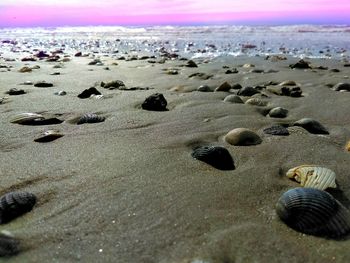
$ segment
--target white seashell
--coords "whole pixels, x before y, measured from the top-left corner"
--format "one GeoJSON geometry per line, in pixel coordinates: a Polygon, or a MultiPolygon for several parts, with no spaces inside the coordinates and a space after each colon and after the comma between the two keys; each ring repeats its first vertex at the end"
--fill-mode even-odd
{"type": "Polygon", "coordinates": [[[93,95],[95,94],[92,95],[88,98],[93,99],[102,99],[105,97],[102,95],[93,95]]]}
{"type": "Polygon", "coordinates": [[[12,118],[10,122],[12,123],[16,123],[20,124],[31,120],[40,119],[44,119],[44,118],[41,114],[33,113],[20,113],[12,118]]]}
{"type": "Polygon", "coordinates": [[[336,174],[331,170],[327,168],[321,167],[314,165],[303,165],[290,169],[286,174],[287,177],[293,179],[298,182],[299,182],[301,186],[306,187],[314,188],[318,189],[323,190],[330,187],[335,188],[337,187],[335,182],[336,174]]]}

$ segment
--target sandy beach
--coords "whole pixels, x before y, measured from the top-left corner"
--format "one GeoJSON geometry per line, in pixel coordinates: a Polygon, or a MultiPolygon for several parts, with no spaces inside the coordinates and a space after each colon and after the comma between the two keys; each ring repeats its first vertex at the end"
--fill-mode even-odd
{"type": "Polygon", "coordinates": [[[275,210],[276,202],[284,192],[301,185],[285,176],[288,169],[305,164],[313,164],[332,169],[336,175],[337,189],[326,190],[350,210],[349,152],[345,147],[350,139],[350,91],[338,91],[333,88],[337,83],[349,83],[350,68],[347,61],[339,59],[305,59],[311,68],[302,69],[289,67],[301,59],[285,55],[283,59],[260,56],[230,56],[207,59],[192,59],[198,67],[188,67],[188,60],[179,58],[142,57],[142,52],[132,59],[120,60],[121,54],[113,56],[96,53],[86,53],[75,57],[75,52],[58,54],[59,58],[52,62],[34,56],[39,51],[17,52],[0,51],[0,97],[4,98],[0,105],[1,121],[0,151],[1,161],[1,195],[14,191],[26,191],[36,195],[37,202],[31,211],[5,224],[0,225],[0,231],[9,231],[20,243],[19,254],[1,259],[7,262],[160,262],[164,263],[293,262],[350,262],[349,240],[346,236],[339,240],[304,234],[291,229],[278,218],[275,210]],[[228,150],[234,160],[235,170],[221,170],[190,156],[194,149],[204,145],[222,146],[228,150]],[[230,145],[224,138],[227,133],[235,128],[248,128],[261,138],[261,144],[246,146],[230,145]],[[241,94],[239,89],[214,90],[226,82],[232,86],[251,87],[258,92],[252,96],[239,95],[243,102],[253,98],[264,102],[264,106],[223,101],[227,96],[241,94]],[[23,125],[11,122],[20,113],[37,113],[47,117],[60,119],[63,123],[48,125],[23,125]],[[156,93],[162,93],[167,102],[166,111],[152,111],[141,109],[146,97],[156,93]],[[310,118],[321,123],[330,134],[314,134],[293,124],[302,118],[310,118]],[[294,81],[301,91],[301,96],[278,95],[284,81],[294,81]],[[106,118],[103,122],[76,124],[76,118],[87,113],[95,113],[106,118]],[[63,136],[47,143],[34,142],[47,130],[56,130],[63,136]],[[275,124],[280,124],[288,130],[289,136],[268,135],[263,130],[275,124]],[[79,93],[94,86],[103,96],[83,99],[78,98],[79,93]],[[283,117],[269,117],[269,111],[277,106],[289,111],[283,117]],[[101,82],[107,83],[118,80],[125,84],[122,88],[106,89],[101,82]],[[5,93],[14,88],[23,90],[26,94],[10,95],[5,93]],[[38,81],[52,83],[53,87],[35,87],[38,81]],[[202,85],[208,85],[209,91],[203,92],[196,90],[202,85]],[[24,66],[32,68],[31,72],[18,72],[24,66]],[[25,57],[34,57],[36,61],[20,61],[25,57]],[[228,69],[236,69],[237,73],[226,74],[228,69]],[[66,96],[55,95],[60,91],[66,91],[66,96]],[[98,58],[97,66],[88,64],[98,58]]]}

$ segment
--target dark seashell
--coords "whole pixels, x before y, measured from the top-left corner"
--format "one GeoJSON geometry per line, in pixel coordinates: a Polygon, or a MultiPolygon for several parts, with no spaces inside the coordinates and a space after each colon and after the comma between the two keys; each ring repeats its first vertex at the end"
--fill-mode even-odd
{"type": "Polygon", "coordinates": [[[282,96],[299,97],[303,96],[302,95],[302,91],[300,87],[296,86],[275,86],[271,87],[271,86],[267,88],[267,92],[268,91],[277,95],[282,96]]]}
{"type": "Polygon", "coordinates": [[[45,81],[39,81],[41,82],[37,82],[33,85],[36,87],[44,88],[53,87],[53,84],[45,81]]]}
{"type": "Polygon", "coordinates": [[[242,86],[240,84],[236,83],[237,84],[233,84],[231,88],[232,89],[237,89],[235,90],[239,89],[238,90],[242,89],[242,86]]]}
{"type": "Polygon", "coordinates": [[[78,95],[78,98],[83,99],[88,98],[92,95],[101,95],[101,94],[96,88],[92,87],[88,89],[86,89],[81,93],[78,95]]]}
{"type": "Polygon", "coordinates": [[[225,71],[225,74],[235,74],[239,72],[236,68],[232,68],[234,69],[229,69],[225,71]]]}
{"type": "Polygon", "coordinates": [[[49,131],[45,131],[39,138],[34,139],[35,142],[39,142],[44,143],[53,141],[59,138],[65,136],[58,131],[56,130],[47,130],[49,131]]]}
{"type": "Polygon", "coordinates": [[[212,91],[210,87],[207,85],[200,85],[197,89],[197,91],[202,92],[211,92],[212,91]]]}
{"type": "Polygon", "coordinates": [[[125,85],[123,81],[119,80],[114,80],[116,81],[111,81],[106,83],[102,82],[101,83],[101,87],[103,87],[103,88],[111,90],[120,88],[121,87],[125,87],[125,85]]]}
{"type": "Polygon", "coordinates": [[[276,207],[276,211],[281,220],[290,227],[300,232],[311,235],[338,238],[343,236],[350,232],[350,214],[347,209],[327,192],[313,188],[296,188],[288,191],[283,194],[278,201],[276,207]]]}
{"type": "Polygon", "coordinates": [[[24,90],[15,88],[12,88],[6,92],[6,94],[11,95],[21,95],[26,93],[24,90]]]}
{"type": "Polygon", "coordinates": [[[73,56],[77,57],[81,57],[82,56],[82,52],[78,51],[80,52],[75,53],[75,55],[73,56]]]}
{"type": "Polygon", "coordinates": [[[336,84],[333,88],[333,90],[338,91],[344,90],[346,91],[350,91],[350,83],[340,83],[336,84]]]}
{"type": "Polygon", "coordinates": [[[196,63],[192,60],[189,60],[186,64],[185,66],[188,67],[198,67],[196,63]]]}
{"type": "Polygon", "coordinates": [[[0,224],[3,224],[8,222],[27,212],[31,211],[36,202],[36,197],[34,194],[26,192],[11,192],[4,195],[0,198],[0,224]]]}
{"type": "Polygon", "coordinates": [[[162,93],[155,93],[146,98],[144,102],[142,104],[142,109],[152,111],[166,111],[167,102],[162,93]]]}
{"type": "Polygon", "coordinates": [[[317,121],[310,118],[304,118],[297,121],[292,125],[295,126],[299,126],[303,128],[309,132],[315,134],[329,134],[329,133],[325,127],[317,121]]]}
{"type": "Polygon", "coordinates": [[[19,241],[12,237],[12,236],[4,234],[5,233],[0,233],[0,257],[6,257],[18,254],[20,250],[19,245],[19,241]]]}
{"type": "Polygon", "coordinates": [[[293,68],[302,69],[307,69],[311,68],[310,63],[305,61],[302,59],[297,62],[297,63],[290,65],[290,68],[295,69],[293,68]]]}
{"type": "Polygon", "coordinates": [[[280,125],[273,125],[273,126],[266,128],[262,131],[266,134],[281,136],[288,136],[289,134],[289,133],[288,129],[280,125]]]}
{"type": "Polygon", "coordinates": [[[223,147],[219,146],[201,146],[194,149],[191,155],[194,158],[204,162],[218,169],[223,170],[234,170],[235,168],[234,162],[232,157],[227,149],[223,147]]]}
{"type": "Polygon", "coordinates": [[[249,87],[244,87],[239,90],[237,94],[237,95],[242,96],[253,96],[253,95],[258,93],[260,92],[252,87],[247,86],[249,87]]]}
{"type": "Polygon", "coordinates": [[[88,113],[83,115],[78,119],[77,123],[78,125],[86,123],[97,123],[105,121],[105,117],[97,115],[97,114],[92,113],[88,113]]]}
{"type": "Polygon", "coordinates": [[[43,125],[53,125],[62,123],[63,121],[59,119],[55,118],[38,118],[36,119],[32,119],[27,121],[23,121],[19,124],[26,125],[36,126],[43,125]]]}

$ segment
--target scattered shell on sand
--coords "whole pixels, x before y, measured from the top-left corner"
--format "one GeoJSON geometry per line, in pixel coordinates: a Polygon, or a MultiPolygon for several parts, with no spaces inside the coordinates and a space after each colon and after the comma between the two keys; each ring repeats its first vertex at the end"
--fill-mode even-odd
{"type": "Polygon", "coordinates": [[[191,155],[194,158],[204,162],[218,169],[223,170],[231,170],[235,169],[234,162],[232,157],[227,149],[223,147],[219,146],[201,146],[194,149],[191,155]]]}
{"type": "Polygon", "coordinates": [[[49,142],[53,141],[59,138],[65,136],[62,134],[57,130],[47,130],[38,138],[34,139],[35,142],[43,142],[41,143],[49,142]]]}
{"type": "Polygon", "coordinates": [[[210,87],[207,85],[200,85],[197,89],[197,91],[202,92],[211,92],[212,91],[210,87]]]}
{"type": "Polygon", "coordinates": [[[243,104],[244,103],[242,99],[237,95],[232,94],[230,95],[229,95],[224,98],[224,102],[235,103],[239,104],[243,104]]]}
{"type": "Polygon", "coordinates": [[[6,257],[18,254],[20,251],[19,245],[19,241],[12,236],[12,235],[7,233],[7,231],[2,231],[0,234],[0,257],[6,257]]]}
{"type": "Polygon", "coordinates": [[[252,98],[248,99],[245,103],[246,104],[257,106],[267,106],[268,102],[258,98],[252,98]]]}
{"type": "Polygon", "coordinates": [[[279,136],[288,136],[289,134],[289,133],[288,129],[280,125],[273,125],[273,126],[266,128],[262,131],[266,134],[267,134],[279,136]]]}
{"type": "Polygon", "coordinates": [[[10,192],[0,197],[0,224],[3,224],[8,222],[27,212],[31,211],[36,202],[36,197],[34,194],[26,192],[10,192]]]}
{"type": "Polygon", "coordinates": [[[315,134],[329,134],[329,133],[325,127],[317,121],[310,118],[304,118],[297,121],[292,125],[295,126],[299,126],[303,128],[309,132],[315,134]]]}
{"type": "Polygon", "coordinates": [[[237,95],[244,96],[253,96],[255,94],[259,93],[259,91],[252,87],[251,87],[247,86],[249,87],[244,87],[239,90],[237,94],[237,95]]]}
{"type": "Polygon", "coordinates": [[[78,118],[76,123],[79,125],[81,124],[90,123],[97,123],[105,121],[105,117],[98,115],[94,113],[88,113],[83,115],[78,118]]]}
{"type": "Polygon", "coordinates": [[[5,93],[9,95],[22,95],[27,93],[24,91],[25,90],[15,88],[12,88],[6,92],[5,93]]]}
{"type": "Polygon", "coordinates": [[[214,90],[217,92],[220,91],[224,92],[228,92],[232,87],[231,86],[228,82],[225,82],[223,83],[218,87],[214,90]]]}
{"type": "Polygon", "coordinates": [[[20,69],[19,70],[20,73],[25,73],[32,72],[32,68],[25,66],[20,69]]]}
{"type": "Polygon", "coordinates": [[[336,91],[350,91],[350,83],[339,83],[335,85],[332,89],[336,91]]]}
{"type": "Polygon", "coordinates": [[[287,117],[288,111],[288,110],[281,107],[276,107],[272,109],[271,109],[269,113],[269,116],[273,118],[283,118],[287,117]]]}
{"type": "Polygon", "coordinates": [[[53,87],[53,84],[45,81],[41,81],[37,82],[33,85],[36,87],[44,88],[53,87]]]}
{"type": "Polygon", "coordinates": [[[62,91],[58,91],[54,93],[55,95],[62,96],[66,95],[68,93],[66,91],[60,90],[62,91]]]}
{"type": "Polygon", "coordinates": [[[239,146],[243,146],[256,145],[261,143],[262,139],[254,132],[246,128],[238,128],[231,130],[224,138],[226,142],[232,145],[239,146]]]}
{"type": "Polygon", "coordinates": [[[162,93],[155,93],[146,98],[142,105],[141,104],[142,109],[152,111],[166,111],[167,102],[162,93]]]}
{"type": "Polygon", "coordinates": [[[90,96],[95,95],[101,95],[101,93],[94,87],[90,87],[92,88],[86,89],[78,95],[78,98],[83,99],[89,98],[90,96]]]}
{"type": "Polygon", "coordinates": [[[312,188],[296,188],[288,191],[283,194],[278,201],[276,207],[276,211],[280,219],[290,227],[300,232],[311,235],[338,238],[343,236],[350,232],[350,214],[348,210],[331,195],[324,191],[312,188]]]}
{"type": "Polygon", "coordinates": [[[20,124],[25,123],[32,120],[39,119],[44,119],[43,115],[35,113],[20,113],[13,117],[10,121],[12,123],[16,123],[20,124]]]}
{"type": "Polygon", "coordinates": [[[286,176],[291,179],[293,179],[298,182],[299,182],[301,186],[314,188],[322,190],[326,189],[330,187],[333,188],[337,187],[335,182],[336,176],[334,172],[330,169],[313,165],[300,165],[302,166],[295,167],[287,171],[286,176]]]}

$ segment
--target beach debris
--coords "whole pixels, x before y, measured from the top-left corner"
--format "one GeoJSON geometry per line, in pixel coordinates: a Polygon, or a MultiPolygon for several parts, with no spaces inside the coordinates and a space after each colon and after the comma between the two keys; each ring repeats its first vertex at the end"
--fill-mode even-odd
{"type": "Polygon", "coordinates": [[[202,92],[211,92],[212,90],[211,89],[208,85],[204,84],[205,85],[200,85],[197,89],[197,91],[202,92]]]}
{"type": "Polygon", "coordinates": [[[21,68],[18,70],[20,73],[27,73],[32,72],[32,68],[25,66],[21,68]]]}
{"type": "Polygon", "coordinates": [[[280,86],[268,86],[266,90],[274,94],[281,96],[300,97],[301,97],[302,93],[302,91],[300,87],[298,86],[284,86],[278,85],[280,86]]]}
{"type": "Polygon", "coordinates": [[[280,107],[276,107],[272,109],[269,112],[269,116],[273,118],[283,118],[287,117],[288,111],[287,109],[280,107]]]}
{"type": "Polygon", "coordinates": [[[94,113],[86,113],[78,118],[76,124],[81,125],[81,124],[90,123],[96,123],[103,122],[105,121],[105,117],[98,115],[94,113]]]}
{"type": "Polygon", "coordinates": [[[118,89],[122,87],[125,87],[125,85],[123,81],[119,80],[113,80],[115,81],[111,81],[104,83],[106,82],[101,82],[100,86],[106,89],[112,90],[114,89],[118,89]]]}
{"type": "Polygon", "coordinates": [[[7,257],[15,255],[19,253],[20,252],[19,241],[13,237],[13,235],[8,231],[4,230],[0,232],[0,257],[7,257]]]}
{"type": "Polygon", "coordinates": [[[191,68],[195,67],[199,67],[198,66],[193,60],[188,60],[186,64],[184,65],[187,67],[193,67],[191,68]]]}
{"type": "Polygon", "coordinates": [[[44,132],[43,132],[40,137],[39,137],[33,140],[36,142],[39,142],[44,143],[53,141],[64,136],[65,135],[61,134],[58,130],[48,130],[44,132]]]}
{"type": "Polygon", "coordinates": [[[53,84],[45,81],[38,81],[40,82],[36,82],[34,85],[35,87],[44,88],[53,87],[53,84]]]}
{"type": "Polygon", "coordinates": [[[295,230],[307,234],[332,238],[339,238],[349,233],[350,229],[350,212],[330,194],[321,190],[313,188],[294,188],[284,193],[277,202],[276,209],[277,214],[282,221],[295,230]]]}
{"type": "Polygon", "coordinates": [[[4,224],[32,210],[36,202],[36,197],[34,194],[27,192],[10,192],[0,197],[0,224],[4,224]]]}
{"type": "Polygon", "coordinates": [[[54,95],[63,96],[67,94],[67,92],[63,90],[59,91],[54,92],[54,95]]]}
{"type": "Polygon", "coordinates": [[[220,91],[224,92],[228,92],[231,88],[231,85],[227,82],[225,82],[223,83],[215,89],[216,92],[220,92],[220,91]]]}
{"type": "Polygon", "coordinates": [[[350,91],[350,83],[339,83],[333,86],[335,87],[331,88],[335,91],[350,91]]]}
{"type": "Polygon", "coordinates": [[[192,153],[191,156],[196,159],[206,163],[214,167],[215,168],[222,170],[234,170],[235,168],[234,162],[232,157],[227,149],[221,146],[200,146],[195,148],[194,148],[192,153]]]}
{"type": "Polygon", "coordinates": [[[225,72],[225,74],[236,74],[240,72],[236,69],[238,68],[233,68],[231,69],[227,69],[225,72]]]}
{"type": "Polygon", "coordinates": [[[27,93],[22,89],[12,88],[11,89],[5,92],[5,94],[12,95],[22,95],[27,93]]]}
{"type": "Polygon", "coordinates": [[[289,134],[289,130],[281,125],[273,125],[269,127],[264,129],[263,132],[266,134],[274,135],[279,136],[288,136],[289,134]]]}
{"type": "Polygon", "coordinates": [[[11,118],[10,122],[13,123],[24,125],[34,125],[32,126],[41,125],[48,125],[59,124],[63,122],[63,121],[58,119],[54,117],[49,118],[45,118],[43,115],[35,113],[20,113],[11,118]]]}
{"type": "Polygon", "coordinates": [[[315,165],[302,165],[293,168],[287,171],[286,176],[291,179],[293,179],[298,182],[299,182],[301,186],[306,187],[315,188],[320,190],[324,190],[330,187],[335,188],[337,187],[335,182],[336,174],[331,170],[327,168],[322,167],[315,165]]]}
{"type": "Polygon", "coordinates": [[[317,121],[313,119],[309,118],[303,118],[299,120],[295,122],[294,122],[293,126],[299,126],[303,128],[309,132],[313,134],[329,134],[328,130],[320,123],[317,121]]]}
{"type": "Polygon", "coordinates": [[[295,64],[291,64],[289,67],[293,69],[309,69],[311,68],[310,64],[311,63],[306,61],[302,59],[300,60],[296,63],[295,64]]]}
{"type": "Polygon", "coordinates": [[[225,135],[224,140],[228,143],[235,146],[247,146],[261,144],[262,140],[255,132],[249,129],[245,128],[235,128],[229,132],[225,135]]]}
{"type": "Polygon", "coordinates": [[[252,98],[248,99],[245,103],[246,104],[256,106],[267,106],[268,102],[264,100],[257,98],[252,98]]]}
{"type": "Polygon", "coordinates": [[[232,94],[227,96],[226,96],[223,101],[226,102],[233,103],[242,104],[244,103],[242,99],[237,95],[232,94]]]}
{"type": "Polygon", "coordinates": [[[146,98],[142,105],[141,104],[142,109],[152,111],[165,111],[167,110],[166,105],[167,107],[167,102],[162,93],[155,93],[146,98]]]}
{"type": "Polygon", "coordinates": [[[252,87],[248,86],[246,87],[244,87],[239,90],[237,94],[237,95],[242,96],[253,96],[255,94],[259,93],[259,91],[252,87]]]}
{"type": "Polygon", "coordinates": [[[78,96],[78,98],[83,99],[89,98],[92,95],[101,95],[101,93],[94,87],[90,87],[92,88],[86,89],[81,93],[78,96]]]}

